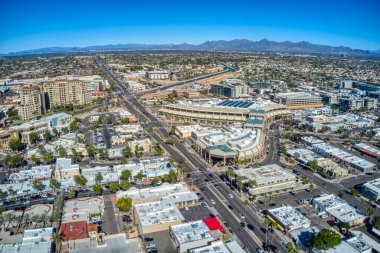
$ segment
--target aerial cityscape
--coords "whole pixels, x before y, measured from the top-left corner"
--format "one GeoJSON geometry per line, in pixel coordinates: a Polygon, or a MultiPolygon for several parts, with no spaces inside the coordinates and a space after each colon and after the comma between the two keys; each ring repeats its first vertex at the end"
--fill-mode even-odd
{"type": "Polygon", "coordinates": [[[100,1],[15,1],[1,1],[0,35],[0,253],[254,253],[380,253],[380,15],[380,1],[315,1],[226,2],[196,1],[188,3],[169,1],[160,2],[100,1]]]}

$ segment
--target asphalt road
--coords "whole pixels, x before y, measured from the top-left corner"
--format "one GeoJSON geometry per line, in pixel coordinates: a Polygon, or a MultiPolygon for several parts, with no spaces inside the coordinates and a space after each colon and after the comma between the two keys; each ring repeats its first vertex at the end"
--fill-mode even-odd
{"type": "MultiPolygon", "coordinates": [[[[157,141],[163,138],[173,138],[166,130],[163,124],[147,111],[139,102],[113,75],[97,58],[97,62],[100,66],[116,84],[119,92],[119,97],[130,112],[145,118],[144,122],[142,125],[147,131],[151,137],[157,141]],[[153,128],[153,131],[149,131],[149,128],[153,128]]],[[[175,141],[175,145],[171,146],[165,143],[161,143],[164,147],[178,162],[182,162],[189,168],[194,171],[200,170],[206,173],[204,174],[196,175],[203,180],[207,177],[209,172],[207,171],[208,165],[200,157],[189,152],[185,146],[180,142],[174,139],[175,141]]],[[[231,227],[245,246],[248,246],[250,252],[254,252],[257,248],[262,246],[260,243],[264,242],[264,237],[259,233],[260,242],[255,242],[252,237],[252,232],[242,228],[239,223],[230,211],[225,205],[219,205],[218,210],[224,219],[231,227]]],[[[216,194],[207,187],[204,193],[206,199],[212,198],[216,200],[218,198],[216,194]]],[[[242,209],[242,200],[235,198],[230,204],[236,209],[242,209]]],[[[286,251],[285,247],[280,242],[274,241],[273,244],[282,251],[286,251]]],[[[259,224],[259,220],[252,221],[253,215],[246,218],[248,224],[259,224]]]]}

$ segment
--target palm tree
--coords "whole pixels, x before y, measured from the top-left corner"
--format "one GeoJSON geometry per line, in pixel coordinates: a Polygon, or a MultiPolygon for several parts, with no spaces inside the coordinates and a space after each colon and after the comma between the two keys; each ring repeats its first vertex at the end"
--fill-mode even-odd
{"type": "Polygon", "coordinates": [[[249,205],[249,201],[247,199],[243,201],[244,208],[245,214],[246,217],[247,206],[249,205]]]}
{"type": "Polygon", "coordinates": [[[275,197],[274,196],[270,196],[269,199],[270,205],[273,206],[275,201],[275,197]]]}
{"type": "Polygon", "coordinates": [[[237,186],[240,192],[240,196],[242,193],[242,189],[244,186],[244,185],[242,181],[240,176],[239,175],[236,179],[237,183],[237,186]]]}
{"type": "Polygon", "coordinates": [[[272,221],[268,218],[266,217],[264,221],[265,227],[266,225],[265,238],[265,246],[267,246],[268,242],[267,237],[268,229],[272,221]]]}
{"type": "Polygon", "coordinates": [[[234,172],[232,168],[229,168],[227,172],[226,171],[226,175],[230,181],[230,186],[232,186],[232,179],[234,176],[234,172]]]}

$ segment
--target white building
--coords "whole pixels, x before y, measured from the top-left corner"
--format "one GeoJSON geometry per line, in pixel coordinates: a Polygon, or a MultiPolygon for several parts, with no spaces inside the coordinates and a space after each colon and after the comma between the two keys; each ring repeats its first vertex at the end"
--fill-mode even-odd
{"type": "Polygon", "coordinates": [[[377,178],[377,179],[370,181],[362,185],[362,194],[373,201],[378,201],[380,198],[380,178],[377,178]]]}
{"type": "Polygon", "coordinates": [[[296,181],[296,177],[295,175],[276,164],[268,165],[257,168],[252,168],[235,170],[235,174],[241,177],[243,182],[248,182],[252,180],[256,181],[257,186],[249,189],[249,192],[253,195],[258,196],[262,194],[277,194],[283,192],[290,191],[297,186],[296,181]]]}
{"type": "Polygon", "coordinates": [[[311,221],[294,208],[290,206],[283,206],[281,207],[268,210],[269,213],[271,218],[277,222],[282,229],[282,230],[286,230],[290,231],[298,229],[306,228],[310,228],[311,221]]]}
{"type": "Polygon", "coordinates": [[[169,79],[169,77],[170,73],[167,71],[147,71],[146,73],[146,77],[152,80],[164,80],[169,79]]]}
{"type": "Polygon", "coordinates": [[[342,225],[347,223],[351,226],[355,226],[363,224],[366,217],[365,215],[356,209],[340,198],[333,194],[324,194],[319,197],[313,198],[312,202],[314,207],[318,210],[318,214],[321,215],[326,213],[330,216],[336,218],[334,219],[342,225]]]}
{"type": "Polygon", "coordinates": [[[177,248],[178,252],[182,253],[183,252],[188,252],[188,250],[194,248],[208,245],[210,243],[214,240],[207,225],[201,220],[197,220],[199,221],[195,221],[178,225],[171,226],[169,232],[170,236],[174,241],[177,248]]]}

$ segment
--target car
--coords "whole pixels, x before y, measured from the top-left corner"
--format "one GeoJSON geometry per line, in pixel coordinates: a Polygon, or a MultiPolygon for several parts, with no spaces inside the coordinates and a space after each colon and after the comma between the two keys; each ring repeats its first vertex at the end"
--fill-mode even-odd
{"type": "Polygon", "coordinates": [[[215,205],[216,204],[215,200],[211,199],[210,200],[211,204],[215,205]]]}
{"type": "Polygon", "coordinates": [[[233,207],[230,205],[228,205],[228,208],[232,210],[233,210],[233,207]]]}
{"type": "Polygon", "coordinates": [[[233,195],[231,194],[228,195],[230,196],[228,197],[233,198],[233,195]]]}
{"type": "Polygon", "coordinates": [[[265,253],[265,252],[262,248],[258,248],[256,249],[258,253],[265,253]]]}
{"type": "Polygon", "coordinates": [[[156,248],[152,248],[148,250],[147,253],[157,253],[158,252],[156,248]]]}
{"type": "Polygon", "coordinates": [[[145,237],[144,240],[144,242],[149,242],[154,240],[154,238],[150,237],[145,237]]]}
{"type": "Polygon", "coordinates": [[[247,228],[251,230],[255,230],[254,229],[253,225],[249,224],[247,224],[247,228]]]}
{"type": "Polygon", "coordinates": [[[22,203],[25,205],[26,205],[30,204],[30,201],[27,200],[22,203]]]}
{"type": "Polygon", "coordinates": [[[240,226],[244,228],[246,226],[244,222],[240,222],[240,226]]]}
{"type": "Polygon", "coordinates": [[[324,214],[320,216],[323,220],[324,219],[328,217],[328,215],[324,214]]]}
{"type": "Polygon", "coordinates": [[[148,249],[155,249],[156,247],[155,243],[148,243],[144,245],[146,246],[145,247],[148,249]]]}
{"type": "Polygon", "coordinates": [[[240,219],[245,219],[245,218],[244,214],[240,213],[239,216],[242,218],[240,219]]]}
{"type": "Polygon", "coordinates": [[[220,186],[218,184],[214,184],[214,187],[218,188],[220,186]]]}

